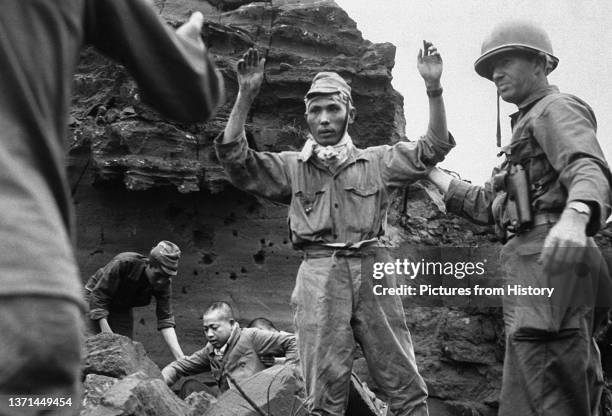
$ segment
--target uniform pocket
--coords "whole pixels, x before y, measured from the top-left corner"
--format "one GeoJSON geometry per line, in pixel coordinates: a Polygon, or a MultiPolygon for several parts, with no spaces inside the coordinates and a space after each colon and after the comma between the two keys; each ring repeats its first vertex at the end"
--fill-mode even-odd
{"type": "Polygon", "coordinates": [[[380,222],[378,209],[380,201],[379,194],[379,189],[375,186],[348,186],[344,188],[345,192],[345,206],[346,210],[343,216],[343,220],[346,221],[347,229],[348,233],[358,233],[363,235],[363,239],[374,238],[377,234],[377,229],[380,225],[375,223],[380,222]],[[363,234],[365,231],[369,233],[363,234]]]}
{"type": "Polygon", "coordinates": [[[331,229],[330,208],[329,191],[324,188],[316,191],[305,191],[299,190],[295,193],[291,203],[289,214],[291,231],[301,239],[312,240],[315,235],[322,234],[323,229],[331,229]]]}

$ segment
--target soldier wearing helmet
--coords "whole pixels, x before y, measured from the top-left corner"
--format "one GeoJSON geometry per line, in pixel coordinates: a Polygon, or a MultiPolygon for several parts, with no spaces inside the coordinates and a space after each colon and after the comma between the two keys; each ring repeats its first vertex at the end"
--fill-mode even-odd
{"type": "Polygon", "coordinates": [[[172,278],[178,274],[178,262],[181,254],[179,246],[165,239],[152,248],[148,256],[133,252],[124,252],[117,255],[103,267],[97,270],[88,281],[85,288],[90,310],[89,314],[94,332],[113,332],[133,338],[133,307],[149,305],[153,296],[156,300],[157,326],[173,355],[177,359],[182,358],[183,354],[175,332],[175,322],[171,306],[172,278]]]}
{"type": "Polygon", "coordinates": [[[475,61],[475,70],[481,76],[494,82],[500,98],[517,106],[518,111],[511,115],[512,139],[502,150],[503,162],[494,172],[494,177],[482,188],[453,178],[436,168],[430,174],[430,179],[444,191],[447,209],[479,223],[494,224],[504,245],[500,254],[508,284],[552,288],[554,292],[550,298],[511,296],[508,292],[503,300],[506,337],[506,348],[499,415],[546,415],[565,416],[597,414],[602,390],[602,371],[599,353],[592,335],[605,315],[598,306],[608,306],[610,275],[606,264],[592,237],[605,223],[610,213],[610,170],[597,141],[595,116],[590,106],[578,97],[563,93],[548,83],[547,75],[557,67],[558,62],[547,34],[539,27],[529,22],[511,21],[497,26],[483,43],[481,56],[475,61]]]}
{"type": "MultiPolygon", "coordinates": [[[[308,409],[311,415],[344,415],[352,367],[355,337],[360,343],[378,386],[387,394],[394,415],[427,415],[427,388],[417,369],[414,353],[401,302],[391,296],[374,296],[371,279],[361,275],[361,258],[369,252],[390,261],[390,255],[371,248],[379,246],[386,227],[386,216],[392,190],[426,176],[430,167],[443,159],[455,143],[447,131],[441,84],[442,61],[435,47],[426,42],[416,64],[425,82],[429,98],[430,118],[427,134],[419,141],[359,149],[354,146],[347,128],[353,123],[355,115],[349,83],[336,72],[321,72],[315,76],[305,96],[305,117],[310,134],[301,151],[257,152],[248,147],[244,130],[246,116],[263,80],[265,60],[253,48],[244,54],[237,66],[239,92],[223,136],[216,141],[217,154],[235,186],[263,197],[289,205],[289,226],[292,245],[304,254],[292,298],[301,364],[308,395],[308,409]]],[[[395,287],[395,276],[387,276],[380,283],[388,287],[395,287]]]]}

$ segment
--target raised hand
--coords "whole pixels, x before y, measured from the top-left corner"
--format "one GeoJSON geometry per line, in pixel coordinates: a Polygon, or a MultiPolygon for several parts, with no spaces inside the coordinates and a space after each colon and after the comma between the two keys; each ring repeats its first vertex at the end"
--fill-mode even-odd
{"type": "Polygon", "coordinates": [[[242,58],[237,62],[237,78],[239,86],[239,92],[246,95],[249,98],[254,98],[258,93],[261,85],[263,81],[264,73],[265,58],[260,58],[259,53],[255,48],[249,48],[249,50],[243,54],[242,58]]]}
{"type": "Polygon", "coordinates": [[[442,58],[434,45],[430,42],[423,40],[423,49],[420,49],[417,59],[417,67],[426,84],[427,89],[435,89],[440,87],[440,80],[443,67],[442,58]]]}
{"type": "Polygon", "coordinates": [[[204,16],[199,12],[194,12],[190,17],[188,21],[181,26],[176,30],[176,34],[180,37],[184,39],[190,45],[198,49],[204,54],[205,46],[203,41],[201,37],[201,31],[203,26],[204,20],[204,16]]]}

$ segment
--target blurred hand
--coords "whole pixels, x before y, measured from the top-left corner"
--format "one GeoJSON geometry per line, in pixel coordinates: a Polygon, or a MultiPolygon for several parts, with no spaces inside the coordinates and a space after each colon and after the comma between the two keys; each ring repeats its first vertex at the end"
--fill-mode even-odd
{"type": "Polygon", "coordinates": [[[256,96],[263,81],[264,73],[265,58],[260,58],[257,50],[253,48],[249,48],[249,50],[243,54],[242,58],[237,62],[237,75],[240,92],[250,98],[254,98],[256,96]]]}
{"type": "Polygon", "coordinates": [[[203,52],[205,51],[205,46],[201,36],[201,32],[204,21],[204,16],[199,12],[194,12],[190,17],[188,21],[181,26],[175,31],[177,35],[182,38],[190,44],[199,49],[203,52]]]}
{"type": "Polygon", "coordinates": [[[544,246],[539,260],[542,264],[546,272],[553,273],[572,268],[584,258],[584,251],[587,244],[586,227],[589,217],[570,209],[564,211],[558,223],[552,227],[544,242],[544,246]]]}
{"type": "Polygon", "coordinates": [[[427,89],[435,89],[440,88],[440,80],[443,68],[442,59],[436,47],[431,42],[423,41],[424,48],[419,50],[419,53],[417,59],[417,67],[421,76],[422,76],[425,82],[427,89]]]}

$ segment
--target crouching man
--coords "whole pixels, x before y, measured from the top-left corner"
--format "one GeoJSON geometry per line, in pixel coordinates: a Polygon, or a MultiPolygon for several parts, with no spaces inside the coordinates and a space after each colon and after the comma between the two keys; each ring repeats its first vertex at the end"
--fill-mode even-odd
{"type": "Polygon", "coordinates": [[[94,332],[113,332],[133,338],[133,307],[145,306],[151,303],[152,297],[156,298],[156,312],[159,330],[175,359],[184,357],[175,332],[175,321],[171,306],[172,278],[178,274],[178,262],[181,252],[176,244],[164,240],[152,248],[148,256],[132,252],[120,253],[91,277],[85,287],[90,309],[89,315],[94,332]]]}
{"type": "Polygon", "coordinates": [[[241,328],[235,319],[231,306],[225,302],[214,302],[205,312],[203,316],[203,329],[208,342],[205,347],[191,355],[175,361],[166,366],[162,371],[163,378],[168,385],[172,385],[182,377],[194,375],[206,372],[211,372],[215,379],[221,392],[228,390],[235,383],[239,383],[254,374],[268,368],[261,360],[259,356],[285,356],[288,362],[293,362],[297,360],[297,350],[295,338],[292,334],[284,332],[276,332],[254,328],[241,328]]]}

